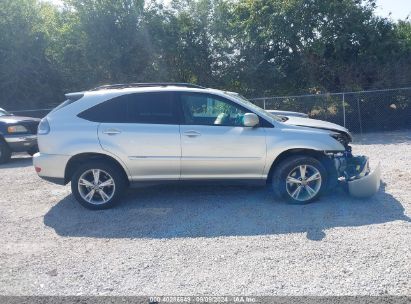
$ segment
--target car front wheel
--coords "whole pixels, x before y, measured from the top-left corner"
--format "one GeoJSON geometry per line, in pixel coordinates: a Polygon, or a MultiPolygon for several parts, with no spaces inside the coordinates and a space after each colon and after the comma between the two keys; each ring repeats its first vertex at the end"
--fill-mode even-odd
{"type": "Polygon", "coordinates": [[[106,209],[114,206],[123,194],[126,188],[126,181],[120,169],[113,165],[100,162],[91,162],[77,168],[72,178],[71,183],[72,192],[78,202],[83,206],[89,209],[95,210],[106,209]]]}
{"type": "Polygon", "coordinates": [[[284,198],[293,203],[300,204],[305,204],[314,201],[320,197],[324,191],[327,185],[327,173],[325,168],[320,161],[311,157],[295,156],[283,160],[277,167],[274,172],[272,181],[274,190],[277,196],[284,198]]]}

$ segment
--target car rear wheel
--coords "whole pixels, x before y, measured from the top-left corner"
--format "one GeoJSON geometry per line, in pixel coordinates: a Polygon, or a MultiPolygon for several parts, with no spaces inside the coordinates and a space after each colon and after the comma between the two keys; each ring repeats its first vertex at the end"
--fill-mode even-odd
{"type": "Polygon", "coordinates": [[[11,151],[7,144],[4,140],[0,139],[0,164],[1,164],[5,163],[9,161],[11,157],[11,151]]]}
{"type": "Polygon", "coordinates": [[[100,162],[91,162],[77,168],[71,180],[71,186],[72,192],[78,202],[83,206],[89,209],[95,210],[106,209],[114,206],[125,192],[127,183],[124,176],[121,171],[117,166],[100,162]]]}
{"type": "Polygon", "coordinates": [[[272,183],[275,194],[279,197],[284,198],[290,202],[296,204],[304,204],[312,202],[319,198],[323,193],[327,185],[327,172],[323,164],[315,158],[302,156],[295,156],[283,160],[276,168],[273,175],[272,183]]]}

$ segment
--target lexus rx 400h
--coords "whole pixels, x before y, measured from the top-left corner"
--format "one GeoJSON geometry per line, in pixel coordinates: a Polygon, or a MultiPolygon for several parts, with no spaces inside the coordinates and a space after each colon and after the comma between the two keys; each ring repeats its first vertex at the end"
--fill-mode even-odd
{"type": "Polygon", "coordinates": [[[345,181],[351,194],[361,197],[373,195],[378,189],[380,181],[380,169],[370,170],[367,156],[353,156],[349,144],[352,139],[348,130],[336,124],[302,117],[287,117],[273,115],[253,104],[239,94],[187,84],[175,83],[152,83],[148,84],[129,84],[104,86],[85,92],[66,94],[67,100],[42,119],[38,128],[38,144],[40,152],[33,157],[34,166],[39,176],[46,180],[63,185],[70,182],[73,194],[80,204],[90,209],[101,209],[113,206],[131,184],[156,183],[174,181],[215,181],[228,180],[257,181],[271,185],[276,196],[300,204],[314,201],[339,181],[345,181]]]}

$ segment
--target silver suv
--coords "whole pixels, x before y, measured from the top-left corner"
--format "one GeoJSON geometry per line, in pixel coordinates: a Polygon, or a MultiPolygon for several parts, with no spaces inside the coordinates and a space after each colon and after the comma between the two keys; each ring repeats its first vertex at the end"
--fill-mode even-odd
{"type": "Polygon", "coordinates": [[[36,172],[45,180],[64,185],[71,181],[71,190],[79,203],[90,209],[101,209],[113,206],[131,184],[177,181],[208,181],[237,180],[269,183],[277,196],[296,203],[307,203],[315,200],[328,189],[336,185],[338,180],[346,181],[351,194],[363,197],[373,195],[379,189],[380,169],[370,172],[367,157],[353,157],[349,144],[351,136],[347,129],[332,123],[300,117],[275,116],[254,105],[239,94],[201,87],[196,85],[176,83],[153,83],[102,86],[86,92],[66,94],[67,100],[51,112],[41,122],[38,129],[38,143],[40,152],[35,155],[33,160],[36,172]]]}

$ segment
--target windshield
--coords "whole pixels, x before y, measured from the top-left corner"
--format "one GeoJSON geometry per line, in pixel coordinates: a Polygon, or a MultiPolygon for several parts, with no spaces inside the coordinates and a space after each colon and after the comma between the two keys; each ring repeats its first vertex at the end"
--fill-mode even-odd
{"type": "Polygon", "coordinates": [[[246,104],[257,111],[264,111],[266,114],[267,115],[271,117],[275,120],[281,122],[283,122],[284,121],[282,117],[275,115],[266,111],[260,107],[251,102],[243,96],[237,93],[233,92],[224,92],[227,94],[238,99],[242,102],[246,104]]]}

